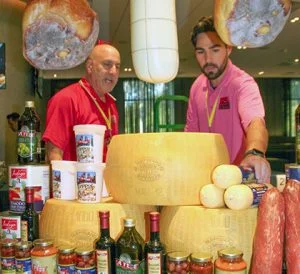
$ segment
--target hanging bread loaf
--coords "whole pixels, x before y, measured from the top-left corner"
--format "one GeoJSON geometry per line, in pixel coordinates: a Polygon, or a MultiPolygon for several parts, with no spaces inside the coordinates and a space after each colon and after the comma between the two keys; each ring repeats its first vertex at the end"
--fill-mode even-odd
{"type": "Polygon", "coordinates": [[[31,0],[27,5],[23,17],[23,54],[25,58],[30,64],[39,69],[66,69],[74,67],[84,62],[92,49],[97,39],[99,30],[99,24],[96,18],[96,13],[90,7],[86,0],[31,0]]]}
{"type": "Polygon", "coordinates": [[[234,46],[244,46],[252,48],[265,46],[274,40],[282,30],[288,18],[291,11],[291,0],[269,0],[265,1],[257,0],[215,0],[214,15],[214,21],[215,27],[219,35],[226,44],[234,46]]]}

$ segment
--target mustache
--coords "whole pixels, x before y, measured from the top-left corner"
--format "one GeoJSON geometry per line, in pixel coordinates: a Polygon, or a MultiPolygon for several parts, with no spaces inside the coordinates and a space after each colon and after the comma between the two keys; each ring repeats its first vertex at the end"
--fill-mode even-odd
{"type": "Polygon", "coordinates": [[[212,66],[216,68],[218,68],[218,66],[212,63],[206,63],[203,67],[204,70],[206,67],[212,66]]]}

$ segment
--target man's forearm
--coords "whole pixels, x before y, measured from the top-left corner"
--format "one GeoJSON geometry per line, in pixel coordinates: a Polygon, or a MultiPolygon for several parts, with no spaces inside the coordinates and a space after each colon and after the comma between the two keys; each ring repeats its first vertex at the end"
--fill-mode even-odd
{"type": "Polygon", "coordinates": [[[46,152],[47,157],[46,161],[50,163],[53,160],[62,160],[63,158],[63,151],[59,148],[50,142],[47,142],[46,145],[46,152]]]}
{"type": "Polygon", "coordinates": [[[268,132],[265,126],[265,124],[263,120],[259,118],[253,120],[248,127],[246,133],[246,151],[247,151],[254,148],[261,151],[265,153],[267,149],[268,143],[268,132]]]}

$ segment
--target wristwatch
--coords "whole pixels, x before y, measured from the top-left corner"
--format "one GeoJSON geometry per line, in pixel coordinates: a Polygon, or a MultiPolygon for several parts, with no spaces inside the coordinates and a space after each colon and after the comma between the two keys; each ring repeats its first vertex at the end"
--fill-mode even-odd
{"type": "Polygon", "coordinates": [[[261,156],[259,157],[265,158],[265,153],[261,151],[254,148],[252,149],[247,151],[244,156],[245,157],[249,155],[250,155],[261,156]]]}

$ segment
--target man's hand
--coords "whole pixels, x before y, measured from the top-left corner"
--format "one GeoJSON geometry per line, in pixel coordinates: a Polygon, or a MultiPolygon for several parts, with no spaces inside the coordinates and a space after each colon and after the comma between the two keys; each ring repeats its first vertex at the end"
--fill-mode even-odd
{"type": "Polygon", "coordinates": [[[46,145],[46,153],[47,159],[46,157],[46,162],[50,163],[53,160],[62,160],[63,158],[63,151],[52,143],[51,142],[47,142],[46,145]]]}

